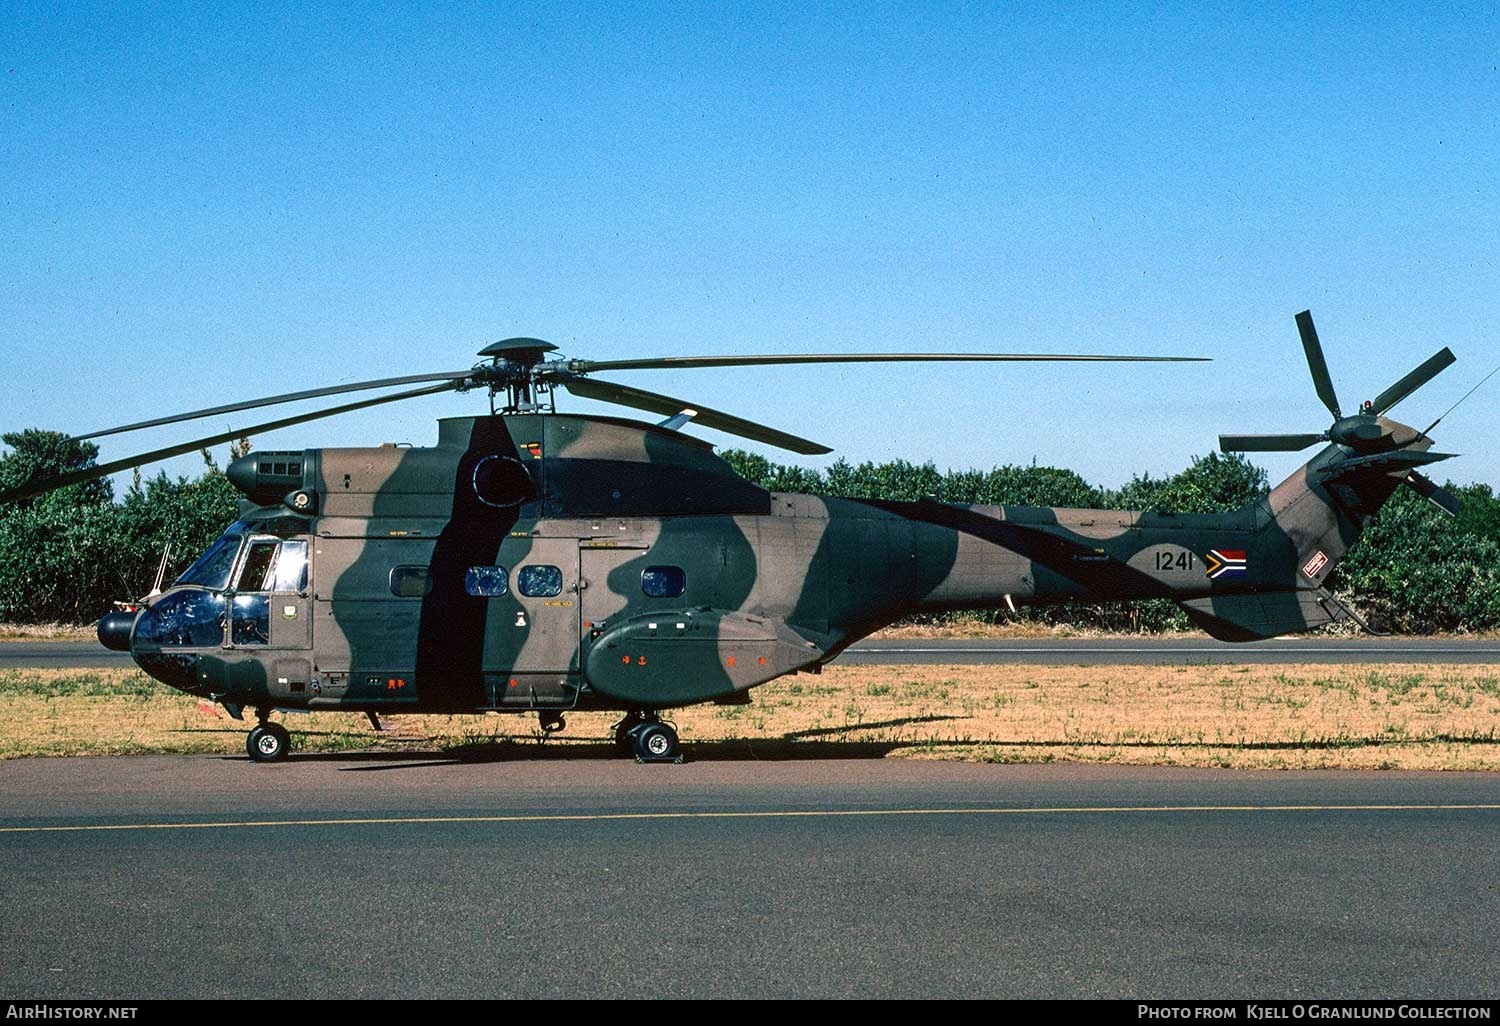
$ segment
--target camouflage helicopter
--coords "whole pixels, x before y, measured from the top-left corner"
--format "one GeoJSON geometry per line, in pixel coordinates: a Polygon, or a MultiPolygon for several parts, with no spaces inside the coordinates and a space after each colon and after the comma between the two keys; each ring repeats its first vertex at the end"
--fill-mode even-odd
{"type": "Polygon", "coordinates": [[[446,391],[489,390],[490,415],[441,419],[436,446],[255,451],[231,463],[226,475],[244,497],[240,518],[170,586],[134,611],[108,613],[98,623],[99,639],[169,686],[220,702],[234,718],[256,711],[246,750],[258,762],[282,759],[290,734],[270,716],[278,709],[325,709],[380,713],[524,712],[552,731],[570,710],[619,710],[615,742],[644,762],[678,758],[678,736],[660,712],[698,702],[748,703],[748,689],[790,673],[814,672],[870,632],[912,613],[1067,601],[1171,598],[1213,637],[1246,642],[1353,617],[1321,584],[1373,514],[1404,483],[1451,512],[1457,501],[1416,469],[1444,458],[1426,435],[1383,414],[1455,360],[1445,348],[1351,415],[1342,414],[1309,313],[1296,318],[1318,395],[1335,419],[1322,433],[1220,436],[1224,451],[1294,450],[1328,443],[1269,496],[1234,513],[1206,515],[861,500],[768,492],[736,475],[711,446],[679,431],[689,421],[802,454],[827,453],[826,446],[696,404],[588,376],[601,371],[923,360],[1174,360],[1170,357],[902,354],[675,357],[596,361],[553,357],[556,347],[535,338],[511,338],[481,350],[484,362],[462,371],[381,379],[262,398],[93,432],[89,438],[338,393],[416,384],[420,387],[214,435],[2,492],[2,503],[231,440],[353,410],[446,391]],[[555,412],[556,389],[666,416],[661,424],[555,412]]]}

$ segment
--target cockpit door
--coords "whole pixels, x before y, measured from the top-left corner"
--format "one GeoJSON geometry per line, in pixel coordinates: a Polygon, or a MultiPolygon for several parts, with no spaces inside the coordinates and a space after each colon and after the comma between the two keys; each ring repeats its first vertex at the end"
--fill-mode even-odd
{"type": "Polygon", "coordinates": [[[228,641],[230,647],[238,649],[308,649],[311,643],[311,619],[308,598],[308,542],[304,539],[279,539],[272,537],[253,537],[247,546],[233,583],[228,641]]]}

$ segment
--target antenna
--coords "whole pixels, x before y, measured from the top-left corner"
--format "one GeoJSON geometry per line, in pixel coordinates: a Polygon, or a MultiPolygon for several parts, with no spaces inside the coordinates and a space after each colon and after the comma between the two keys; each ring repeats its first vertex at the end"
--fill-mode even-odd
{"type": "Polygon", "coordinates": [[[164,577],[168,565],[171,549],[169,544],[164,548],[152,588],[147,597],[148,598],[161,594],[164,577]]]}
{"type": "Polygon", "coordinates": [[[1437,424],[1471,396],[1484,384],[1500,370],[1500,365],[1491,371],[1463,396],[1449,408],[1420,434],[1427,435],[1437,424]]]}

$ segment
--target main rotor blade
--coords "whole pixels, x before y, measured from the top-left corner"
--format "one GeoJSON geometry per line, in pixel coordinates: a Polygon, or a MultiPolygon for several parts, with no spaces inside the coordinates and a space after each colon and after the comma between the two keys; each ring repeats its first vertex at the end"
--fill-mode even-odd
{"type": "Polygon", "coordinates": [[[1220,434],[1219,438],[1221,451],[1226,452],[1254,452],[1299,451],[1326,439],[1325,434],[1275,434],[1229,435],[1220,434]]]}
{"type": "Polygon", "coordinates": [[[1450,492],[1434,483],[1431,479],[1417,471],[1413,470],[1407,475],[1406,482],[1415,491],[1432,502],[1451,516],[1457,516],[1461,509],[1461,502],[1450,492]]]}
{"type": "Polygon", "coordinates": [[[454,388],[454,383],[440,384],[346,404],[336,407],[227,431],[89,468],[50,478],[35,480],[0,493],[0,505],[39,495],[74,484],[94,479],[187,453],[212,445],[386,403],[448,391],[454,388]]]}
{"type": "Polygon", "coordinates": [[[1454,362],[1456,358],[1449,348],[1445,347],[1384,391],[1372,401],[1372,411],[1378,415],[1383,414],[1454,362]]]}
{"type": "Polygon", "coordinates": [[[344,393],[432,381],[456,381],[475,373],[470,370],[393,377],[325,387],[254,399],[157,418],[75,436],[71,440],[85,440],[147,428],[267,406],[344,393]]]}
{"type": "Polygon", "coordinates": [[[670,416],[693,410],[693,421],[701,425],[805,455],[823,455],[833,450],[815,442],[693,403],[663,395],[613,383],[578,377],[565,377],[559,382],[572,394],[585,398],[594,399],[670,416]]]}
{"type": "Polygon", "coordinates": [[[1162,356],[1059,354],[871,353],[867,354],[773,354],[729,356],[643,358],[605,361],[581,360],[565,361],[567,370],[577,373],[643,369],[691,369],[696,368],[829,363],[954,362],[1014,362],[1037,361],[1094,362],[1209,362],[1211,358],[1162,356]]]}
{"type": "Polygon", "coordinates": [[[1320,342],[1309,310],[1305,310],[1294,316],[1299,331],[1318,396],[1337,421],[1342,417],[1338,401],[1320,342]]]}

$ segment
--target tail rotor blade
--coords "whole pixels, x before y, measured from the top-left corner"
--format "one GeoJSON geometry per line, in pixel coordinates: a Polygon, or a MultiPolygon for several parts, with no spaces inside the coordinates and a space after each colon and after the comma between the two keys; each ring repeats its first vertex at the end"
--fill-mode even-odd
{"type": "Polygon", "coordinates": [[[1449,348],[1445,347],[1384,391],[1371,402],[1372,412],[1378,415],[1383,414],[1454,362],[1456,358],[1449,348]]]}
{"type": "Polygon", "coordinates": [[[1450,492],[1434,483],[1431,479],[1417,471],[1413,470],[1407,475],[1406,482],[1415,491],[1432,502],[1451,516],[1457,516],[1461,509],[1461,502],[1450,492]]]}
{"type": "Polygon", "coordinates": [[[674,417],[692,411],[692,420],[701,425],[805,455],[820,455],[832,452],[830,448],[809,440],[693,403],[660,394],[613,383],[580,377],[570,377],[559,380],[561,384],[574,395],[674,417]]]}
{"type": "Polygon", "coordinates": [[[1295,315],[1296,322],[1318,396],[1337,421],[1342,417],[1335,390],[1309,309],[1295,315]]]}
{"type": "Polygon", "coordinates": [[[1257,452],[1298,451],[1327,439],[1325,434],[1284,434],[1220,435],[1220,449],[1224,452],[1257,452]]]}

